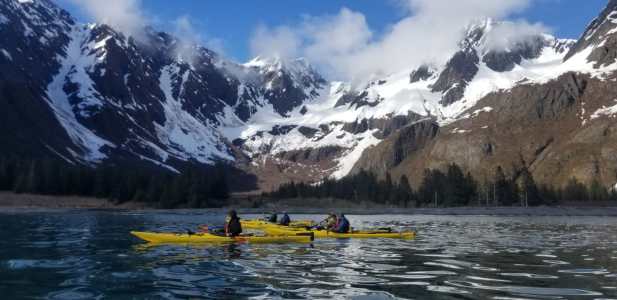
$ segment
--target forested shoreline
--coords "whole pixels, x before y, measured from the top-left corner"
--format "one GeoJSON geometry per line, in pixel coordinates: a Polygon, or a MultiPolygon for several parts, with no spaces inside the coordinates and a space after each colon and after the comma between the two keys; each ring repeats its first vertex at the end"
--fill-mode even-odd
{"type": "Polygon", "coordinates": [[[218,165],[210,169],[193,167],[184,169],[181,174],[168,171],[140,166],[125,167],[109,166],[94,168],[73,165],[53,159],[34,159],[0,158],[0,191],[10,191],[20,194],[24,193],[45,195],[68,196],[81,196],[108,199],[117,204],[129,202],[137,202],[146,203],[159,208],[175,208],[180,207],[203,208],[219,207],[224,205],[229,197],[228,173],[224,166],[218,165]]]}
{"type": "MultiPolygon", "coordinates": [[[[275,191],[263,193],[258,203],[264,204],[269,200],[303,198],[336,199],[359,203],[370,203],[400,207],[526,206],[554,205],[570,202],[586,202],[617,201],[617,191],[606,189],[598,179],[586,184],[572,178],[565,187],[554,187],[537,184],[529,171],[523,169],[508,177],[501,168],[497,168],[492,179],[481,183],[454,163],[445,170],[426,170],[420,185],[415,190],[406,176],[395,179],[388,173],[383,180],[374,174],[364,171],[337,180],[328,178],[317,184],[291,182],[282,185],[275,191]]],[[[106,166],[95,168],[73,165],[53,159],[25,159],[0,157],[0,191],[8,191],[20,194],[34,194],[58,196],[80,196],[107,199],[117,204],[129,202],[146,203],[151,206],[161,208],[212,208],[226,206],[230,197],[229,176],[228,171],[222,164],[209,168],[186,167],[180,174],[155,168],[106,166]]]]}
{"type": "Polygon", "coordinates": [[[512,176],[507,176],[501,167],[497,168],[492,179],[484,182],[479,182],[469,173],[465,173],[457,164],[450,164],[445,171],[437,170],[425,170],[421,184],[416,190],[412,189],[408,178],[404,175],[395,180],[388,173],[383,180],[363,170],[358,173],[338,180],[327,178],[318,184],[311,184],[291,182],[280,186],[278,190],[268,193],[264,193],[264,197],[275,199],[306,198],[330,198],[341,199],[358,202],[362,201],[402,207],[451,207],[474,206],[527,206],[556,205],[567,202],[584,202],[617,201],[617,191],[605,188],[598,179],[586,184],[575,179],[571,179],[565,187],[555,187],[537,184],[530,172],[526,169],[519,170],[512,176]]]}

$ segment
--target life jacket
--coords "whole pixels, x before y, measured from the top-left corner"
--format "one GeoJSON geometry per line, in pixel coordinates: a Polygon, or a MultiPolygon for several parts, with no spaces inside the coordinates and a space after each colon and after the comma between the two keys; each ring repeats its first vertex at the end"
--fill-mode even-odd
{"type": "Polygon", "coordinates": [[[242,233],[242,229],[241,225],[240,220],[239,218],[233,218],[229,220],[227,224],[227,234],[230,236],[237,236],[241,234],[242,233]]]}
{"type": "Polygon", "coordinates": [[[272,223],[276,223],[277,221],[277,214],[273,214],[268,218],[268,222],[272,223]]]}
{"type": "Polygon", "coordinates": [[[338,218],[338,220],[336,228],[336,232],[339,233],[345,233],[349,232],[350,226],[350,224],[346,217],[341,217],[343,218],[338,218]]]}
{"type": "Polygon", "coordinates": [[[280,224],[280,225],[287,226],[289,226],[290,222],[290,217],[286,214],[285,213],[281,219],[280,224]]]}

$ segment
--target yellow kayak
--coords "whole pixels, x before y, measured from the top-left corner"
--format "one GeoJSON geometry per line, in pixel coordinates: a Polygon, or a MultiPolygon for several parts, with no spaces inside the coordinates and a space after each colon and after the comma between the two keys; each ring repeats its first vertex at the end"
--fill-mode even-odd
{"type": "Polygon", "coordinates": [[[287,236],[295,233],[304,235],[310,232],[314,234],[315,238],[360,238],[364,239],[369,238],[385,238],[408,239],[414,239],[417,234],[413,231],[403,232],[375,231],[355,231],[347,233],[337,233],[326,230],[302,230],[284,227],[285,226],[269,226],[260,228],[269,235],[276,236],[287,236]]]}
{"type": "MultiPolygon", "coordinates": [[[[243,228],[250,229],[261,229],[268,226],[280,226],[280,225],[263,220],[253,219],[247,220],[241,220],[241,224],[243,228]]],[[[302,228],[314,226],[316,222],[309,220],[297,220],[290,223],[289,227],[296,228],[302,228]]]]}
{"type": "Polygon", "coordinates": [[[263,236],[247,236],[233,237],[219,236],[207,233],[186,234],[168,233],[140,232],[132,231],[131,234],[145,241],[153,243],[182,243],[180,244],[193,243],[195,244],[200,243],[309,243],[313,240],[313,236],[309,234],[295,235],[263,236]]]}

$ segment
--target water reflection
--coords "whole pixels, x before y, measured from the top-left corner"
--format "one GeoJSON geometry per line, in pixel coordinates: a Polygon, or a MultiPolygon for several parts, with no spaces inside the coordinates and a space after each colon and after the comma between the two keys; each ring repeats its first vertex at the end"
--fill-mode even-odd
{"type": "MultiPolygon", "coordinates": [[[[65,211],[61,212],[0,214],[0,292],[7,299],[42,297],[52,299],[130,298],[207,299],[243,298],[266,299],[348,299],[584,299],[617,298],[617,220],[608,218],[524,218],[401,216],[350,216],[355,227],[392,226],[398,229],[419,229],[418,239],[412,241],[392,240],[317,240],[311,245],[287,244],[279,245],[162,245],[154,247],[140,242],[128,234],[128,230],[183,231],[205,223],[221,223],[224,216],[210,212],[86,212],[65,211]]],[[[323,216],[299,216],[305,218],[319,219],[323,216]]]]}

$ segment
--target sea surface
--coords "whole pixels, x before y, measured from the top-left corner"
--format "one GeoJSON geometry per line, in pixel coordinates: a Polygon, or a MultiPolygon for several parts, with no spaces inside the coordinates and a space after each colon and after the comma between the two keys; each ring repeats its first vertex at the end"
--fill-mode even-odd
{"type": "MultiPolygon", "coordinates": [[[[349,216],[354,227],[391,227],[403,230],[418,230],[418,239],[408,241],[379,239],[363,240],[317,240],[312,244],[254,245],[181,245],[149,246],[130,235],[129,230],[181,232],[201,224],[222,224],[224,215],[208,211],[152,211],[142,212],[64,210],[0,213],[0,298],[7,299],[356,299],[617,299],[617,218],[597,217],[500,217],[478,216],[349,216]]],[[[321,215],[298,215],[291,218],[320,219],[321,215]]],[[[245,219],[259,216],[246,214],[245,219]]]]}

